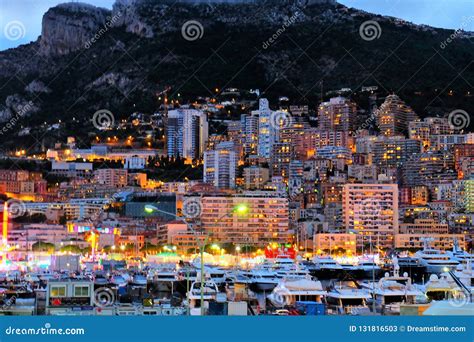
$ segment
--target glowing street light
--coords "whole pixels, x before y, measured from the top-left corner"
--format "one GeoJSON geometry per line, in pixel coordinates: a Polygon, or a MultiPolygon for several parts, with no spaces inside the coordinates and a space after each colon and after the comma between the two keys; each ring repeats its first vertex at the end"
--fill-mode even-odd
{"type": "Polygon", "coordinates": [[[146,213],[150,214],[157,210],[159,209],[152,205],[145,205],[144,209],[146,213]]]}
{"type": "Polygon", "coordinates": [[[243,203],[241,203],[236,206],[233,211],[239,215],[245,215],[249,212],[249,208],[247,204],[243,203]]]}

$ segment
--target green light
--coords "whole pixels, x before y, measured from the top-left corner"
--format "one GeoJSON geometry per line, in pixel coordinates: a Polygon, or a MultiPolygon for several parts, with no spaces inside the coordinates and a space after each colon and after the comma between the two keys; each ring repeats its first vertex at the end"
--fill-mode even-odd
{"type": "Polygon", "coordinates": [[[237,205],[234,210],[237,214],[242,215],[244,215],[248,213],[249,209],[248,205],[244,203],[237,205]]]}
{"type": "Polygon", "coordinates": [[[154,209],[148,206],[144,206],[146,207],[144,208],[145,212],[150,214],[153,213],[154,210],[152,210],[154,209]]]}

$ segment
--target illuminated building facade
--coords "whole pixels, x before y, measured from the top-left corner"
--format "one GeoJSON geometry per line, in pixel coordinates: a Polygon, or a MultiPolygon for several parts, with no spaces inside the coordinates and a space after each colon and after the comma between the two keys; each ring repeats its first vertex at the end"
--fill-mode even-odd
{"type": "Polygon", "coordinates": [[[276,197],[272,197],[263,192],[257,193],[252,196],[206,196],[201,198],[202,209],[201,220],[202,230],[209,235],[212,241],[221,242],[231,242],[236,244],[247,245],[264,246],[271,242],[284,243],[290,241],[292,237],[289,227],[288,199],[276,197]],[[248,213],[241,215],[235,211],[236,206],[244,204],[248,207],[248,213]]]}
{"type": "Polygon", "coordinates": [[[399,226],[398,219],[398,188],[397,184],[344,184],[343,189],[342,198],[344,225],[347,233],[354,233],[361,234],[364,238],[363,244],[368,241],[367,237],[370,236],[378,240],[378,245],[389,246],[393,245],[393,235],[398,233],[399,226]]]}

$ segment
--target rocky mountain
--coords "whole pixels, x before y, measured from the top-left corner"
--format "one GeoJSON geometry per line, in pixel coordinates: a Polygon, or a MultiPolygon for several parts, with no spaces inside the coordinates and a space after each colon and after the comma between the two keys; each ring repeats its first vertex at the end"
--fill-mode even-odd
{"type": "Polygon", "coordinates": [[[182,99],[214,95],[214,88],[258,88],[271,98],[286,94],[295,102],[306,103],[314,107],[326,90],[346,87],[358,92],[362,86],[378,86],[381,94],[395,91],[418,111],[421,116],[435,112],[443,113],[455,107],[473,111],[474,51],[472,40],[463,32],[415,25],[395,18],[384,17],[345,7],[330,0],[240,0],[189,1],[117,0],[112,11],[80,3],[67,3],[52,8],[43,16],[42,33],[36,42],[0,52],[0,121],[8,120],[28,104],[21,117],[20,124],[0,136],[0,140],[11,139],[22,126],[33,126],[57,120],[88,119],[98,109],[108,109],[118,117],[125,117],[136,110],[152,114],[159,105],[156,95],[170,85],[170,98],[180,95],[182,99]]]}

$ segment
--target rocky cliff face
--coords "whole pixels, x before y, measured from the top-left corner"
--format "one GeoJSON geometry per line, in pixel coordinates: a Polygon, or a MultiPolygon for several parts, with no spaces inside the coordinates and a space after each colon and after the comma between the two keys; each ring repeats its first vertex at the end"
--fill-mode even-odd
{"type": "Polygon", "coordinates": [[[39,125],[54,119],[89,118],[96,110],[105,108],[124,117],[135,111],[151,113],[157,109],[156,94],[168,86],[172,88],[171,96],[178,93],[190,98],[207,95],[210,89],[228,87],[265,90],[265,96],[272,98],[284,94],[296,102],[316,105],[323,94],[319,93],[323,81],[325,91],[345,87],[358,91],[361,86],[375,85],[387,92],[402,89],[401,97],[411,104],[416,100],[422,111],[427,105],[471,110],[465,106],[467,84],[474,84],[474,51],[469,39],[457,39],[444,49],[439,49],[441,44],[453,31],[422,27],[338,5],[331,0],[274,0],[238,1],[212,0],[208,1],[142,0],[117,0],[112,11],[78,3],[69,3],[52,8],[44,15],[42,35],[37,42],[0,52],[0,122],[9,118],[25,103],[33,102],[25,116],[30,115],[26,125],[39,125]],[[371,41],[361,40],[360,29],[362,23],[375,20],[380,26],[381,36],[371,41]],[[184,39],[182,28],[187,21],[198,21],[202,27],[197,40],[184,39]],[[444,88],[449,84],[455,95],[440,99],[437,93],[431,98],[422,98],[418,94],[444,88]],[[463,71],[462,77],[455,78],[455,70],[463,71]],[[36,55],[39,48],[42,56],[36,55]]]}
{"type": "Polygon", "coordinates": [[[64,55],[77,50],[84,48],[91,38],[99,32],[103,28],[111,13],[108,10],[81,3],[69,3],[59,5],[47,11],[43,17],[42,26],[42,31],[39,43],[40,45],[40,53],[43,55],[64,55]]]}

